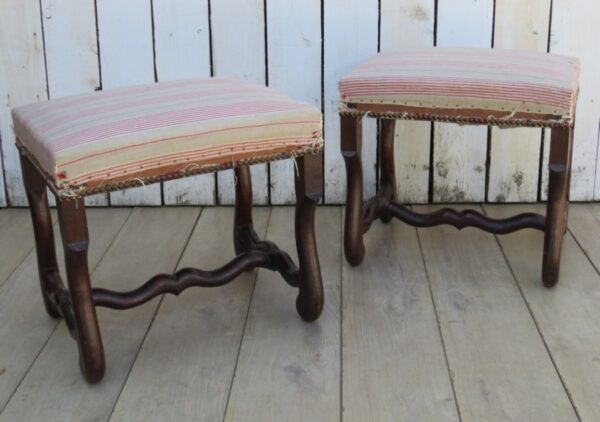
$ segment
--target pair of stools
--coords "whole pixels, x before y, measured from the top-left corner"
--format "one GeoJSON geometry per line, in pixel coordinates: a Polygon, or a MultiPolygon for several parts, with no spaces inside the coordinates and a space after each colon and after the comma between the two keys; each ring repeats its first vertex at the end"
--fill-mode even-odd
{"type": "MultiPolygon", "coordinates": [[[[299,315],[308,322],[317,319],[323,308],[323,292],[314,229],[314,211],[323,193],[322,116],[319,109],[290,99],[270,89],[235,79],[212,78],[180,81],[125,88],[54,100],[13,109],[14,128],[21,155],[22,172],[33,222],[42,295],[49,315],[63,318],[79,348],[81,372],[89,383],[99,382],[105,371],[104,353],[95,310],[96,305],[120,310],[138,306],[163,293],[178,294],[190,286],[217,287],[256,267],[278,271],[287,283],[299,289],[296,304],[299,315]],[[233,235],[236,257],[227,265],[210,272],[186,267],[171,275],[158,274],[136,290],[120,292],[91,287],[87,258],[89,243],[84,196],[233,168],[237,179],[233,235]],[[297,163],[295,229],[298,267],[286,252],[257,236],[252,223],[252,193],[249,165],[294,157],[297,163]],[[67,271],[67,289],[59,275],[46,187],[50,187],[56,198],[67,271]]],[[[431,48],[422,50],[383,53],[361,64],[340,82],[341,150],[346,164],[348,185],[343,246],[347,260],[355,266],[364,258],[363,235],[377,218],[387,223],[393,216],[417,228],[449,223],[458,228],[474,226],[493,233],[507,233],[527,227],[545,231],[542,278],[546,286],[553,286],[558,279],[561,245],[566,226],[575,106],[578,89],[579,64],[576,59],[540,53],[497,50],[431,48]],[[505,127],[539,127],[552,128],[547,216],[529,213],[496,221],[472,210],[461,212],[445,209],[429,214],[418,214],[394,202],[396,191],[394,164],[394,130],[396,119],[422,120],[505,127]],[[375,197],[363,202],[361,153],[362,117],[380,118],[379,165],[379,190],[375,197]]]]}

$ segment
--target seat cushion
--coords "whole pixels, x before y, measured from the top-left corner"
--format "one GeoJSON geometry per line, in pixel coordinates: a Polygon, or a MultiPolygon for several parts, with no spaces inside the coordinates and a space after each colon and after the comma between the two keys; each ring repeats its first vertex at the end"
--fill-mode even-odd
{"type": "Polygon", "coordinates": [[[525,119],[541,121],[558,120],[569,123],[573,119],[578,88],[579,62],[576,58],[533,52],[493,49],[438,48],[434,47],[417,50],[384,52],[362,63],[339,83],[342,106],[349,109],[402,111],[426,117],[437,116],[468,116],[486,119],[490,117],[518,120],[525,119]]]}
{"type": "Polygon", "coordinates": [[[13,109],[14,128],[18,145],[43,172],[59,191],[71,195],[86,194],[131,186],[136,179],[139,184],[213,171],[234,166],[241,163],[249,164],[317,152],[322,148],[322,118],[320,110],[310,105],[290,99],[274,90],[233,78],[204,78],[123,88],[58,99],[13,109]]]}

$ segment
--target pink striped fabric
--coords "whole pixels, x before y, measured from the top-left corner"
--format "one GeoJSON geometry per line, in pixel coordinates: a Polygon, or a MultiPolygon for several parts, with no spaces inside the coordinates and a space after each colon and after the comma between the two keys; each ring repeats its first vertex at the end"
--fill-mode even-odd
{"type": "Polygon", "coordinates": [[[482,117],[487,117],[490,111],[505,112],[509,115],[519,113],[549,115],[568,120],[573,118],[578,87],[579,61],[574,58],[543,53],[494,49],[434,48],[416,50],[384,52],[362,63],[340,82],[339,86],[342,104],[351,108],[353,104],[379,104],[432,109],[480,110],[482,117]]]}
{"type": "Polygon", "coordinates": [[[163,168],[185,168],[235,162],[239,159],[318,149],[322,147],[322,121],[320,111],[313,106],[292,100],[273,90],[237,79],[227,78],[205,78],[124,88],[59,99],[13,109],[14,130],[19,142],[54,181],[59,189],[75,189],[80,186],[96,185],[118,178],[136,178],[139,173],[160,175],[163,168]]]}

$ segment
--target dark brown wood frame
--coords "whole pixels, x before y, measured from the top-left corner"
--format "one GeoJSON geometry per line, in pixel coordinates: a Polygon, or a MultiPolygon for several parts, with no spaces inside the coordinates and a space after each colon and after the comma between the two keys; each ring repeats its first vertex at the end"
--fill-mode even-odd
{"type": "Polygon", "coordinates": [[[233,280],[243,272],[259,267],[279,272],[287,283],[299,290],[296,302],[297,313],[306,321],[312,321],[318,318],[323,309],[324,295],[318,258],[314,224],[315,209],[322,196],[322,154],[318,153],[297,158],[295,233],[299,264],[295,265],[289,255],[272,242],[260,240],[253,228],[252,215],[252,192],[250,172],[248,166],[235,167],[235,174],[237,178],[235,212],[233,234],[236,257],[223,267],[210,271],[188,268],[181,269],[173,274],[158,274],[136,289],[126,292],[119,292],[91,287],[87,258],[89,240],[85,207],[83,198],[68,199],[57,197],[58,216],[65,256],[68,289],[63,283],[57,264],[53,230],[47,196],[47,183],[36,167],[25,155],[21,154],[21,166],[33,223],[42,296],[48,314],[55,318],[63,317],[71,335],[79,346],[80,370],[88,383],[96,383],[102,379],[105,371],[104,351],[96,314],[96,306],[118,309],[126,309],[141,305],[159,295],[169,293],[177,295],[191,286],[214,287],[223,285],[233,280]]]}
{"type": "Polygon", "coordinates": [[[377,194],[367,201],[363,201],[363,182],[361,157],[362,141],[362,115],[341,115],[341,151],[346,165],[347,183],[347,190],[344,235],[344,250],[347,261],[353,265],[359,265],[364,258],[365,252],[363,236],[370,228],[373,221],[379,219],[386,223],[394,217],[410,225],[418,227],[430,227],[445,224],[451,225],[459,229],[467,227],[476,227],[491,233],[504,234],[527,228],[537,229],[545,232],[543,251],[542,279],[545,286],[552,287],[558,282],[562,241],[567,228],[567,224],[572,153],[573,127],[556,127],[552,129],[549,169],[550,173],[548,191],[547,216],[531,213],[520,214],[504,219],[493,219],[472,209],[459,212],[448,207],[431,213],[417,213],[406,207],[394,202],[396,189],[394,161],[394,133],[396,119],[380,119],[379,163],[379,188],[377,194]]]}

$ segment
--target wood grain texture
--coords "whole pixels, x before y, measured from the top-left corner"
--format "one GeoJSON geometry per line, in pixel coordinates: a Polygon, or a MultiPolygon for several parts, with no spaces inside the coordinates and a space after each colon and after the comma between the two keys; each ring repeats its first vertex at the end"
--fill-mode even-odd
{"type": "MultiPolygon", "coordinates": [[[[572,421],[577,419],[538,331],[494,237],[484,232],[469,229],[459,232],[451,228],[440,227],[418,230],[452,376],[462,420],[476,421],[489,420],[572,421]]],[[[539,282],[540,259],[536,264],[536,287],[543,288],[539,282]]],[[[425,209],[431,210],[435,207],[418,207],[417,211],[425,209]]]]}
{"type": "MultiPolygon", "coordinates": [[[[0,417],[0,421],[27,420],[65,421],[106,420],[110,414],[158,305],[157,300],[146,306],[124,312],[117,312],[104,309],[98,309],[99,324],[102,331],[107,363],[107,372],[102,384],[97,388],[89,387],[82,378],[77,363],[77,349],[69,335],[65,325],[61,323],[53,333],[0,417]],[[31,402],[30,397],[36,397],[35,405],[31,402]],[[59,384],[65,388],[56,389],[59,384]]],[[[188,208],[171,209],[136,209],[116,238],[94,273],[92,283],[96,286],[118,289],[126,289],[136,286],[143,280],[158,272],[171,272],[175,267],[197,218],[199,210],[188,208]]]]}
{"type": "MultiPolygon", "coordinates": [[[[487,127],[481,126],[461,127],[453,124],[438,123],[434,124],[433,197],[434,202],[476,202],[484,200],[485,192],[487,141],[487,127]]],[[[440,2],[438,6],[437,35],[437,45],[448,47],[473,47],[490,48],[492,38],[493,0],[458,0],[440,2]]]]}
{"type": "MultiPolygon", "coordinates": [[[[0,380],[0,409],[4,408],[8,400],[20,383],[46,342],[60,321],[49,318],[45,311],[39,287],[35,250],[31,252],[0,288],[0,334],[3,338],[12,340],[0,342],[0,368],[6,369],[0,380]]],[[[130,214],[129,209],[115,209],[108,212],[93,209],[88,212],[90,234],[94,240],[89,255],[89,268],[93,271],[130,214]]],[[[78,370],[77,359],[77,348],[68,335],[68,331],[64,330],[61,341],[69,348],[73,375],[81,377],[78,370]]],[[[58,256],[61,272],[65,275],[63,255],[59,252],[58,256]]],[[[63,250],[58,232],[55,237],[57,251],[63,250]]],[[[0,420],[28,420],[20,416],[6,419],[2,412],[0,420]]],[[[27,232],[33,242],[33,236],[28,228],[27,232]]],[[[29,212],[22,210],[24,214],[29,212]]]]}
{"type": "MultiPolygon", "coordinates": [[[[395,151],[396,185],[397,189],[396,198],[399,202],[408,203],[424,203],[428,202],[430,162],[431,123],[427,122],[397,121],[395,135],[395,151]]],[[[435,0],[411,0],[407,1],[381,0],[381,22],[380,35],[381,51],[433,46],[434,42],[435,8],[435,0]]]]}
{"type": "MultiPolygon", "coordinates": [[[[264,2],[263,0],[220,0],[211,2],[212,45],[213,53],[213,68],[214,76],[240,77],[264,86],[266,82],[264,2]]],[[[251,167],[253,191],[253,203],[258,204],[267,204],[269,200],[268,169],[267,164],[259,164],[251,167]]],[[[235,181],[232,169],[217,173],[218,193],[218,203],[230,205],[234,203],[235,195],[235,181]]]]}
{"type": "Polygon", "coordinates": [[[425,270],[415,229],[399,222],[386,225],[376,221],[365,238],[365,244],[369,252],[362,265],[356,268],[343,263],[343,318],[342,322],[343,352],[343,420],[348,421],[403,421],[459,421],[458,416],[425,270]]]}
{"type": "MultiPolygon", "coordinates": [[[[329,0],[324,3],[324,128],[326,140],[325,145],[325,192],[324,199],[327,204],[343,203],[345,199],[345,174],[343,161],[340,151],[340,119],[338,113],[339,101],[338,82],[353,68],[366,59],[376,54],[378,45],[378,2],[359,0],[329,0]]],[[[377,146],[376,137],[376,119],[365,119],[363,126],[363,168],[365,197],[372,197],[376,188],[376,174],[375,170],[377,146]]]]}
{"type": "MultiPolygon", "coordinates": [[[[269,86],[287,95],[296,100],[306,102],[321,110],[321,0],[307,0],[300,2],[292,0],[267,1],[267,33],[269,73],[269,86]]],[[[291,204],[295,202],[294,174],[295,168],[293,160],[289,159],[270,163],[270,190],[272,204],[291,204]]]]}
{"type": "MultiPolygon", "coordinates": [[[[153,0],[153,7],[157,81],[163,81],[201,77],[209,77],[211,73],[210,59],[208,1],[204,0],[197,1],[181,0],[172,1],[168,0],[153,0]]],[[[175,181],[164,182],[163,186],[164,204],[169,205],[213,205],[215,201],[215,194],[216,182],[214,174],[205,174],[175,181]]]]}
{"type": "MultiPolygon", "coordinates": [[[[100,59],[102,68],[102,81],[103,89],[115,88],[132,85],[137,85],[155,82],[151,7],[149,0],[134,0],[124,3],[118,0],[97,0],[97,14],[99,30],[100,59]]],[[[110,200],[112,205],[161,205],[161,184],[156,184],[123,191],[110,193],[110,200]]]]}
{"type": "MultiPolygon", "coordinates": [[[[526,231],[514,235],[497,238],[505,254],[538,325],[550,353],[582,421],[595,420],[600,413],[600,404],[597,399],[600,394],[600,309],[598,305],[600,301],[600,276],[569,233],[565,236],[561,267],[561,282],[549,291],[539,284],[539,270],[542,259],[542,250],[543,236],[538,233],[526,231]]],[[[598,269],[600,263],[597,259],[600,254],[597,241],[581,231],[582,227],[589,233],[594,233],[599,216],[598,206],[589,206],[573,205],[569,221],[571,231],[598,269]]],[[[485,205],[485,209],[490,215],[501,216],[533,207],[520,206],[502,207],[485,205]]],[[[536,205],[533,209],[543,210],[543,205],[536,205]]]]}
{"type": "MultiPolygon", "coordinates": [[[[101,88],[96,25],[96,16],[94,2],[67,2],[55,0],[41,0],[48,85],[49,99],[91,92],[101,88]]],[[[108,198],[106,194],[99,194],[85,198],[86,206],[108,206],[108,198]]],[[[49,195],[51,206],[55,203],[53,195],[49,195]]]]}
{"type": "Polygon", "coordinates": [[[15,139],[12,127],[11,108],[47,99],[47,92],[43,37],[41,23],[40,5],[38,0],[5,0],[0,5],[0,137],[2,150],[3,168],[3,173],[0,177],[0,207],[9,204],[15,206],[25,206],[27,202],[21,176],[19,154],[15,146],[15,139]]]}
{"type": "MultiPolygon", "coordinates": [[[[144,343],[110,420],[117,421],[175,420],[179,421],[222,420],[245,323],[246,316],[257,272],[253,271],[243,275],[232,284],[214,289],[192,289],[177,297],[165,297],[144,343]]],[[[233,219],[233,208],[219,209],[211,208],[203,211],[180,263],[179,268],[190,266],[208,269],[215,268],[225,263],[234,253],[233,243],[230,237],[221,235],[230,231],[233,219]],[[215,242],[206,242],[206,238],[212,238],[215,242]]],[[[255,228],[261,238],[265,235],[270,209],[260,208],[254,213],[255,228]]]]}
{"type": "MultiPolygon", "coordinates": [[[[339,304],[340,286],[340,259],[341,217],[339,208],[321,208],[317,214],[316,230],[326,301],[324,313],[316,322],[304,323],[296,313],[294,307],[296,292],[282,282],[277,273],[260,270],[252,300],[226,414],[225,421],[308,420],[339,420],[340,370],[339,304]]],[[[274,208],[271,215],[267,237],[289,252],[294,251],[294,238],[290,235],[293,219],[293,208],[274,208]]]]}
{"type": "Polygon", "coordinates": [[[22,262],[30,253],[34,247],[34,240],[31,219],[28,211],[24,209],[7,209],[0,211],[0,242],[0,287],[4,283],[14,270],[19,267],[22,262]]]}
{"type": "MultiPolygon", "coordinates": [[[[507,129],[492,128],[488,196],[489,202],[533,202],[537,201],[542,130],[529,128],[507,129]]],[[[545,52],[547,48],[551,4],[551,0],[534,0],[525,2],[517,0],[496,0],[494,48],[526,50],[545,52]]]]}
{"type": "Polygon", "coordinates": [[[600,80],[597,75],[600,74],[600,56],[597,52],[597,40],[600,35],[600,28],[597,24],[600,20],[600,4],[593,2],[583,2],[574,7],[573,2],[566,0],[554,0],[551,27],[550,49],[551,53],[564,54],[578,57],[581,61],[580,92],[577,108],[573,158],[573,167],[571,183],[571,199],[580,201],[600,198],[600,183],[594,183],[600,179],[600,174],[597,170],[599,126],[600,122],[600,80]]]}

